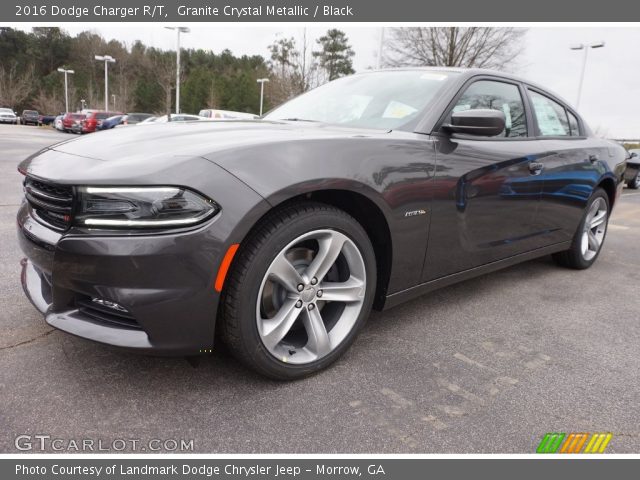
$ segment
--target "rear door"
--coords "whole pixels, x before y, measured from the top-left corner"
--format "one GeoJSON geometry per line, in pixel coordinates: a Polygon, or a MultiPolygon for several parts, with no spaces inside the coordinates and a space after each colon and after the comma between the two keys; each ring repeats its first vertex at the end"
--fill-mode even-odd
{"type": "Polygon", "coordinates": [[[581,219],[588,200],[604,171],[604,162],[610,153],[602,140],[587,136],[587,128],[574,111],[558,99],[543,91],[529,87],[527,91],[534,119],[534,126],[536,133],[536,149],[539,153],[538,160],[542,167],[540,178],[544,183],[536,223],[545,233],[543,239],[545,244],[552,244],[571,240],[581,219]]]}

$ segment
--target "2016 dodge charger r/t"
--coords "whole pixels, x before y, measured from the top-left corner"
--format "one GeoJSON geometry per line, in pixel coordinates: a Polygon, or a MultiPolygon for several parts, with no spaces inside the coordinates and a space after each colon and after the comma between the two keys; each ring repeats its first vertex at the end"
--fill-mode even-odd
{"type": "Polygon", "coordinates": [[[143,129],[125,129],[56,144],[28,158],[18,166],[24,177],[25,200],[18,213],[19,237],[24,254],[22,280],[25,292],[51,326],[81,337],[142,352],[189,355],[211,350],[216,332],[239,360],[266,376],[283,379],[299,378],[328,366],[348,348],[365,323],[371,308],[386,309],[436,288],[549,253],[561,264],[579,270],[593,265],[604,243],[608,219],[621,189],[626,153],[621,146],[594,137],[578,113],[558,97],[527,81],[490,71],[443,69],[402,69],[359,74],[334,81],[283,104],[261,119],[165,124],[143,129]]]}

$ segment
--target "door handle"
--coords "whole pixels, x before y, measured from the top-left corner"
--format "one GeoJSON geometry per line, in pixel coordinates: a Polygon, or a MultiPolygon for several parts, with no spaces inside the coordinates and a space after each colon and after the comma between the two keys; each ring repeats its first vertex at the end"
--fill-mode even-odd
{"type": "Polygon", "coordinates": [[[532,175],[539,175],[542,171],[544,168],[544,164],[539,162],[530,162],[528,165],[529,170],[532,175]]]}
{"type": "Polygon", "coordinates": [[[590,154],[588,160],[592,163],[596,163],[599,159],[598,155],[596,154],[590,154]]]}

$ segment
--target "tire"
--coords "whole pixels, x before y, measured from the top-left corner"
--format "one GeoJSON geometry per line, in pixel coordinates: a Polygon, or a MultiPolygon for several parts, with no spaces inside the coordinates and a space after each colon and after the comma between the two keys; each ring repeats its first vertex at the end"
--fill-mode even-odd
{"type": "Polygon", "coordinates": [[[602,249],[606,235],[610,210],[609,198],[606,192],[601,188],[597,188],[594,192],[589,200],[582,219],[574,235],[571,246],[568,250],[553,254],[553,257],[556,263],[564,267],[581,270],[589,268],[597,259],[602,249]],[[593,227],[587,228],[587,221],[593,227]]]}
{"type": "Polygon", "coordinates": [[[627,180],[627,187],[631,189],[639,189],[640,187],[640,168],[628,182],[627,180]]]}
{"type": "Polygon", "coordinates": [[[245,365],[264,376],[279,380],[292,380],[308,376],[325,368],[338,359],[350,346],[369,316],[376,287],[376,263],[374,251],[369,238],[360,224],[344,211],[322,203],[306,202],[284,207],[269,213],[243,242],[236,255],[222,293],[219,323],[221,336],[232,354],[245,365]]]}

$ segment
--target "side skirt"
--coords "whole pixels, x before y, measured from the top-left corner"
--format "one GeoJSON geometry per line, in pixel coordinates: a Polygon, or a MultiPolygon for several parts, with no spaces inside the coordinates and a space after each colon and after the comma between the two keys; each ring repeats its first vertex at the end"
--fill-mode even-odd
{"type": "Polygon", "coordinates": [[[554,253],[567,250],[570,248],[572,242],[568,241],[540,248],[532,251],[510,257],[439,278],[418,285],[387,296],[382,310],[386,310],[405,302],[437,289],[492,272],[520,263],[554,253]]]}

